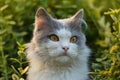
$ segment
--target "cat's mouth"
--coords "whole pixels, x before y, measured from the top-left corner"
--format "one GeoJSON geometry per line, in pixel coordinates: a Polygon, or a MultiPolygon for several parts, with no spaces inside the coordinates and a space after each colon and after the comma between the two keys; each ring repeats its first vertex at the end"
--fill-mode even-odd
{"type": "Polygon", "coordinates": [[[70,61],[70,57],[69,56],[64,54],[65,55],[62,55],[56,58],[56,61],[60,62],[65,63],[70,61]]]}
{"type": "Polygon", "coordinates": [[[60,56],[68,56],[69,57],[68,53],[66,52],[62,52],[64,53],[60,54],[60,56]]]}

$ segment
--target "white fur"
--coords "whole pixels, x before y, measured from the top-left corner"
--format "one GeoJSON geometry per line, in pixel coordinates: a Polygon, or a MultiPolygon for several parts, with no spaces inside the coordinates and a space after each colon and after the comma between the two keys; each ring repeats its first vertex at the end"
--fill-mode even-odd
{"type": "Polygon", "coordinates": [[[65,29],[60,29],[62,30],[57,31],[57,36],[59,37],[59,41],[57,42],[51,41],[51,39],[48,43],[44,43],[39,46],[39,48],[35,48],[35,51],[31,50],[30,49],[27,53],[29,54],[27,56],[30,61],[30,68],[28,72],[28,80],[87,80],[88,78],[88,72],[87,61],[89,54],[90,51],[86,46],[82,49],[77,49],[78,46],[74,43],[70,43],[70,37],[72,36],[71,32],[65,29]],[[64,50],[61,48],[65,46],[69,47],[68,53],[66,54],[69,56],[60,56],[63,54],[64,50]],[[45,49],[47,48],[47,51],[45,49]],[[43,53],[44,51],[45,53],[43,53]],[[47,53],[45,52],[49,52],[47,53]],[[37,52],[39,53],[36,53],[37,52]]]}
{"type": "Polygon", "coordinates": [[[51,56],[57,57],[56,58],[57,60],[61,60],[59,61],[62,62],[60,61],[65,62],[71,58],[67,57],[70,56],[71,57],[75,57],[79,54],[76,53],[77,49],[77,45],[72,43],[70,43],[70,40],[71,34],[68,30],[62,29],[58,31],[57,32],[57,36],[59,37],[59,41],[57,42],[51,41],[47,44],[46,45],[48,49],[50,57],[51,56]],[[63,47],[68,47],[69,48],[68,52],[68,56],[62,56],[60,58],[59,55],[62,55],[64,52],[63,48],[62,50],[63,47]]]}

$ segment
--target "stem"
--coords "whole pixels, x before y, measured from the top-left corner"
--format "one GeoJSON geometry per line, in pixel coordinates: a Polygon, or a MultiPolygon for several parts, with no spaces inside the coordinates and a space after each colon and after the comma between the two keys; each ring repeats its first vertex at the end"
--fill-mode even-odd
{"type": "MultiPolygon", "coordinates": [[[[118,22],[119,34],[120,32],[120,23],[118,22]]],[[[119,20],[118,19],[118,21],[119,21],[119,20]]]]}
{"type": "MultiPolygon", "coordinates": [[[[3,74],[1,75],[6,79],[4,80],[8,80],[8,76],[7,63],[6,57],[3,50],[3,46],[2,43],[0,43],[0,48],[1,47],[0,49],[2,60],[1,59],[3,67],[1,68],[3,68],[2,71],[3,74]]],[[[3,41],[1,37],[0,40],[0,42],[2,42],[3,41]]]]}

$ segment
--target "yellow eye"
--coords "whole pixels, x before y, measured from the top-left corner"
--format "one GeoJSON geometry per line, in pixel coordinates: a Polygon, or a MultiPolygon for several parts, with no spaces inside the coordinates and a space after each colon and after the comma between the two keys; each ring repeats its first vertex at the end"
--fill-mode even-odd
{"type": "Polygon", "coordinates": [[[70,42],[75,43],[77,42],[77,38],[78,37],[74,36],[72,38],[71,36],[70,42]]]}
{"type": "Polygon", "coordinates": [[[59,39],[57,35],[53,34],[49,36],[50,40],[55,41],[59,41],[59,39]]]}

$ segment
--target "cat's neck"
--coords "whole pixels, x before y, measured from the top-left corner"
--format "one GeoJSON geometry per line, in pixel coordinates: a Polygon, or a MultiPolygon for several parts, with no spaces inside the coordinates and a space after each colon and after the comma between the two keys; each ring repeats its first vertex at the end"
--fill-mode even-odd
{"type": "Polygon", "coordinates": [[[80,62],[79,60],[63,63],[59,62],[51,62],[47,61],[49,62],[39,61],[35,60],[33,61],[32,59],[33,63],[32,61],[31,64],[32,66],[36,66],[36,65],[40,68],[35,68],[38,69],[42,70],[46,69],[58,71],[60,70],[60,71],[64,70],[68,70],[74,67],[78,68],[77,67],[79,68],[81,66],[80,64],[79,66],[80,62]],[[34,61],[36,62],[35,64],[34,61]]]}

